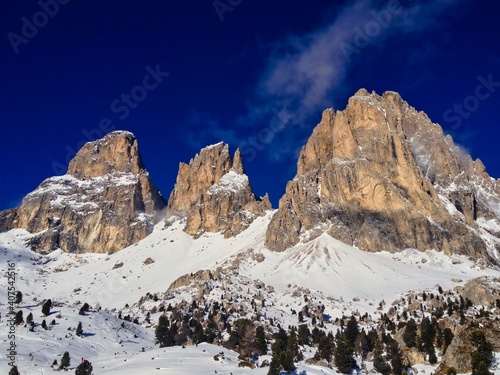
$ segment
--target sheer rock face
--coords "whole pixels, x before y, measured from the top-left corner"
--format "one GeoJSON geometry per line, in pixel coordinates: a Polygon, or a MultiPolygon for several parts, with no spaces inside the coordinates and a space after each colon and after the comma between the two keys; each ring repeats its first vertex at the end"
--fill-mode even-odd
{"type": "Polygon", "coordinates": [[[138,144],[134,135],[128,132],[116,131],[99,140],[85,144],[71,162],[66,175],[49,178],[41,183],[39,187],[24,198],[20,207],[0,213],[0,230],[23,228],[32,233],[38,233],[29,243],[34,251],[52,250],[59,247],[65,251],[78,253],[89,252],[105,253],[118,251],[144,238],[151,232],[160,210],[164,208],[166,203],[160,192],[156,189],[144,168],[138,149],[138,144]]]}
{"type": "Polygon", "coordinates": [[[300,153],[297,176],[287,184],[285,195],[281,198],[278,210],[272,219],[266,234],[266,247],[276,251],[283,251],[301,241],[307,242],[325,231],[346,243],[367,251],[399,251],[409,247],[423,250],[434,249],[448,253],[465,254],[477,259],[492,256],[497,262],[500,245],[499,221],[500,216],[499,181],[490,178],[480,160],[474,161],[457,147],[450,136],[444,136],[440,126],[432,123],[426,115],[410,106],[395,92],[387,92],[380,96],[362,89],[351,98],[345,110],[335,112],[331,109],[324,111],[321,121],[300,153]]]}
{"type": "Polygon", "coordinates": [[[261,199],[256,197],[252,191],[247,175],[245,174],[239,149],[235,153],[233,162],[230,157],[228,145],[221,143],[203,148],[188,164],[180,163],[179,170],[175,186],[168,203],[168,216],[180,216],[186,218],[186,225],[184,230],[191,235],[198,236],[206,232],[223,232],[226,237],[231,237],[246,229],[257,216],[263,215],[265,211],[271,209],[271,204],[267,195],[261,199]]]}

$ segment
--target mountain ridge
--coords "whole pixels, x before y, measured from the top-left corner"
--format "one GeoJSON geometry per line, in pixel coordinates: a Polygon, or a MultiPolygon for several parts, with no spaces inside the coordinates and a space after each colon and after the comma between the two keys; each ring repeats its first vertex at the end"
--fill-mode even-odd
{"type": "MultiPolygon", "coordinates": [[[[435,249],[450,254],[464,254],[474,259],[487,259],[497,263],[500,258],[500,182],[490,177],[481,161],[472,159],[424,113],[412,107],[396,92],[388,91],[381,95],[361,89],[349,99],[345,110],[326,109],[298,157],[296,177],[288,183],[277,210],[267,229],[266,246],[275,251],[283,251],[299,243],[306,243],[324,233],[366,251],[384,251],[398,252],[408,248],[423,250],[435,249]]],[[[100,252],[117,251],[147,236],[154,224],[166,213],[166,226],[176,219],[185,220],[185,232],[197,237],[210,232],[223,232],[228,239],[245,230],[255,219],[271,209],[269,196],[255,197],[244,169],[241,153],[238,148],[231,159],[228,145],[223,142],[204,147],[187,163],[180,163],[176,182],[167,203],[153,184],[143,164],[134,134],[126,131],[115,131],[99,140],[85,144],[71,162],[66,175],[47,179],[33,192],[27,195],[20,207],[0,212],[0,231],[23,227],[34,233],[41,232],[30,244],[36,251],[53,250],[59,246],[66,251],[95,251],[100,252]],[[124,215],[128,230],[115,244],[111,238],[120,234],[116,228],[87,243],[108,211],[110,222],[124,215]],[[73,214],[69,220],[71,225],[61,226],[60,217],[67,215],[64,206],[71,206],[71,199],[75,204],[71,212],[92,213],[97,210],[102,217],[85,221],[73,214]],[[124,213],[115,215],[117,207],[111,207],[109,202],[115,202],[124,213]],[[109,188],[103,189],[104,184],[114,186],[114,192],[108,197],[109,188]],[[117,198],[122,192],[127,192],[127,197],[117,198]],[[126,186],[135,186],[132,193],[126,186]],[[72,238],[76,228],[77,238],[72,238]]]]}
{"type": "MultiPolygon", "coordinates": [[[[21,373],[45,373],[66,349],[73,358],[85,357],[101,374],[116,374],[125,367],[140,374],[161,371],[174,374],[209,372],[270,374],[279,355],[279,337],[286,335],[291,338],[308,331],[291,358],[299,374],[340,374],[339,353],[332,347],[341,343],[345,327],[357,321],[360,339],[367,331],[382,349],[357,347],[350,355],[363,374],[382,372],[377,355],[397,369],[391,358],[393,344],[407,373],[423,372],[444,375],[452,368],[458,373],[471,372],[473,355],[462,355],[475,350],[472,334],[479,325],[495,351],[500,350],[498,331],[500,271],[489,258],[458,251],[419,250],[411,248],[390,252],[381,248],[374,252],[344,243],[331,231],[323,229],[308,237],[299,232],[299,241],[280,252],[266,245],[272,222],[280,219],[280,211],[253,194],[238,149],[232,159],[227,145],[223,142],[204,148],[187,163],[180,163],[178,179],[167,203],[155,205],[152,183],[140,157],[134,135],[122,131],[88,146],[72,165],[72,174],[50,178],[25,199],[25,213],[33,212],[33,227],[54,216],[62,206],[83,229],[87,223],[76,215],[111,208],[113,203],[101,201],[112,193],[124,211],[136,214],[124,217],[114,209],[110,217],[125,218],[120,229],[126,234],[138,219],[147,230],[143,238],[135,237],[113,250],[81,254],[58,248],[49,253],[35,254],[31,248],[53,229],[73,231],[64,220],[41,232],[16,228],[0,234],[0,258],[17,272],[16,288],[24,294],[18,313],[33,314],[36,323],[33,330],[16,326],[20,344],[18,362],[21,373]],[[413,347],[402,338],[412,321],[418,328],[414,336],[423,340],[424,327],[430,317],[435,330],[452,329],[445,347],[440,333],[429,347],[413,347]],[[44,330],[38,310],[48,297],[54,302],[54,322],[44,330]],[[263,331],[267,349],[257,352],[250,348],[257,330],[263,331]],[[170,325],[168,343],[158,333],[164,321],[170,325]],[[75,336],[75,327],[83,322],[84,337],[75,336]],[[92,307],[86,312],[80,313],[84,302],[92,307]],[[320,342],[331,338],[329,350],[320,342]],[[249,360],[259,354],[257,367],[249,360]],[[260,210],[248,216],[252,206],[260,210]],[[33,197],[35,209],[28,205],[33,197]]],[[[326,136],[339,115],[330,109],[323,113],[323,124],[316,128],[297,165],[303,176],[291,182],[292,190],[282,201],[297,204],[296,194],[304,194],[303,207],[313,213],[325,213],[323,195],[345,191],[330,189],[350,180],[326,181],[336,173],[326,173],[318,179],[317,170],[329,172],[329,165],[342,169],[340,176],[388,178],[384,186],[393,186],[397,173],[420,178],[429,189],[433,199],[426,209],[455,217],[462,227],[474,223],[479,237],[495,246],[500,228],[497,221],[496,186],[477,161],[467,171],[457,168],[457,173],[443,173],[438,159],[418,161],[409,138],[400,137],[402,126],[393,126],[392,136],[382,132],[380,139],[367,132],[364,136],[375,144],[349,147],[349,137],[339,137],[340,157],[335,157],[328,149],[336,138],[326,136]],[[398,172],[396,162],[384,164],[380,162],[394,151],[387,139],[393,139],[396,158],[414,167],[398,172]],[[477,197],[476,210],[468,208],[470,188],[477,197]],[[472,189],[461,180],[474,179],[472,189]],[[300,185],[308,179],[322,184],[300,185]],[[456,202],[463,205],[461,213],[456,202]]],[[[373,131],[391,127],[390,121],[379,123],[378,98],[361,91],[359,102],[373,131]]],[[[282,220],[279,235],[286,239],[290,223],[282,220]]],[[[294,214],[300,230],[306,216],[299,209],[294,214]]],[[[490,369],[498,375],[498,354],[490,369]]],[[[4,222],[17,212],[1,212],[4,222]]],[[[0,297],[7,301],[7,288],[0,290],[0,297]]],[[[6,361],[0,363],[2,371],[8,372],[6,361]]],[[[7,334],[8,325],[0,326],[1,333],[7,334]]],[[[401,200],[403,188],[393,196],[401,200]]],[[[410,188],[415,182],[402,180],[410,188]]],[[[310,215],[313,228],[317,217],[310,215]]],[[[366,125],[352,120],[362,129],[366,125]]],[[[425,191],[416,197],[430,196],[425,191]]]]}

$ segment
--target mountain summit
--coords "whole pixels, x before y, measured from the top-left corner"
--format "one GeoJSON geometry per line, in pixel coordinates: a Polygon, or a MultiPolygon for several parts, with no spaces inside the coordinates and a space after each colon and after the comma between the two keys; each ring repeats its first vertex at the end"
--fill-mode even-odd
{"type": "MultiPolygon", "coordinates": [[[[263,224],[266,247],[280,253],[299,243],[306,243],[325,233],[347,244],[369,252],[385,251],[396,252],[411,248],[423,251],[434,249],[448,254],[461,254],[500,263],[500,181],[491,178],[480,160],[474,160],[422,112],[417,111],[394,92],[385,92],[382,96],[360,89],[350,100],[343,111],[325,110],[320,121],[299,156],[296,176],[287,185],[278,209],[268,224],[263,224]]],[[[67,175],[49,178],[23,199],[21,206],[0,213],[0,232],[21,227],[34,234],[29,243],[34,251],[54,250],[58,247],[68,252],[116,252],[150,235],[162,209],[166,208],[166,225],[170,225],[175,218],[182,218],[185,232],[197,238],[206,232],[219,232],[228,238],[243,232],[257,218],[272,208],[267,195],[261,198],[254,195],[238,149],[231,158],[228,145],[222,142],[203,148],[187,163],[180,163],[176,182],[167,204],[152,182],[139,154],[137,140],[133,134],[125,131],[115,131],[99,140],[85,144],[69,165],[67,175]]]]}
{"type": "Polygon", "coordinates": [[[179,170],[175,186],[168,203],[168,215],[186,217],[185,231],[192,235],[198,236],[206,232],[223,232],[227,238],[239,233],[248,227],[257,216],[261,216],[267,210],[272,209],[268,196],[257,198],[253,192],[243,166],[240,151],[236,150],[233,161],[230,156],[228,144],[222,142],[203,148],[188,164],[180,163],[179,170]]]}
{"type": "Polygon", "coordinates": [[[301,241],[306,242],[325,232],[347,244],[372,252],[384,250],[394,252],[409,248],[424,250],[434,249],[449,254],[454,253],[468,255],[475,259],[492,257],[498,262],[500,246],[500,183],[489,176],[480,160],[474,161],[455,144],[450,136],[444,136],[441,126],[432,123],[425,114],[414,109],[395,92],[385,92],[382,96],[360,89],[349,101],[346,109],[342,111],[326,110],[300,154],[295,178],[287,184],[285,195],[280,200],[279,208],[267,229],[266,246],[275,251],[283,251],[301,241]]]}
{"type": "Polygon", "coordinates": [[[0,212],[0,230],[4,231],[16,228],[23,228],[38,235],[31,239],[30,245],[33,250],[44,251],[60,248],[68,252],[94,252],[101,253],[118,251],[146,237],[152,230],[152,226],[157,220],[156,215],[165,207],[166,203],[160,192],[156,189],[143,165],[138,149],[138,142],[132,133],[124,131],[115,131],[96,141],[85,144],[69,164],[67,174],[46,179],[38,188],[26,196],[19,207],[0,212]]]}

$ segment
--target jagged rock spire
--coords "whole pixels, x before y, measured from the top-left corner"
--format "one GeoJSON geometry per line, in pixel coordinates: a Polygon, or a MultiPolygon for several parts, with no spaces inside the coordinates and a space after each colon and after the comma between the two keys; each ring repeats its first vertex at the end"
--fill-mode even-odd
{"type": "Polygon", "coordinates": [[[234,160],[230,157],[228,145],[223,142],[203,148],[188,164],[180,163],[177,179],[168,203],[168,216],[174,215],[186,217],[186,224],[185,231],[190,234],[198,236],[205,232],[222,232],[227,236],[231,236],[241,232],[258,216],[272,207],[267,195],[261,199],[257,198],[252,191],[248,178],[244,171],[240,150],[235,151],[234,160]]]}

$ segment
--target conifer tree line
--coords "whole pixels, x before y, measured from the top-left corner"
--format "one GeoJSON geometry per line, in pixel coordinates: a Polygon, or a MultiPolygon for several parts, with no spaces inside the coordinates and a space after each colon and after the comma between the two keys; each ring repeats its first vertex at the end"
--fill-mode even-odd
{"type": "MultiPolygon", "coordinates": [[[[273,375],[293,371],[297,362],[303,360],[306,351],[314,350],[313,360],[336,367],[339,372],[349,374],[355,369],[362,369],[366,360],[373,362],[375,370],[384,375],[401,375],[411,365],[404,353],[410,349],[420,351],[428,364],[437,364],[439,356],[443,356],[454,339],[453,331],[439,322],[447,315],[473,327],[477,326],[475,319],[486,317],[489,312],[485,308],[477,309],[476,315],[466,314],[473,306],[472,302],[460,296],[453,298],[441,291],[437,294],[424,293],[419,296],[407,297],[398,302],[390,315],[384,313],[375,321],[367,314],[339,318],[332,322],[336,328],[329,330],[322,318],[316,318],[324,309],[324,305],[313,311],[307,305],[299,312],[291,311],[297,318],[297,326],[282,327],[271,318],[263,319],[254,308],[257,318],[234,318],[238,312],[226,310],[224,304],[216,301],[200,306],[194,301],[189,304],[185,301],[175,306],[160,307],[161,313],[155,330],[157,343],[162,347],[204,342],[220,344],[239,353],[240,360],[247,360],[265,354],[271,355],[268,374],[273,375]],[[419,306],[414,311],[408,306],[419,306]]],[[[490,375],[489,368],[493,358],[491,345],[481,333],[474,333],[474,349],[471,355],[473,375],[490,375]]],[[[470,332],[480,332],[475,328],[470,332]]]]}

